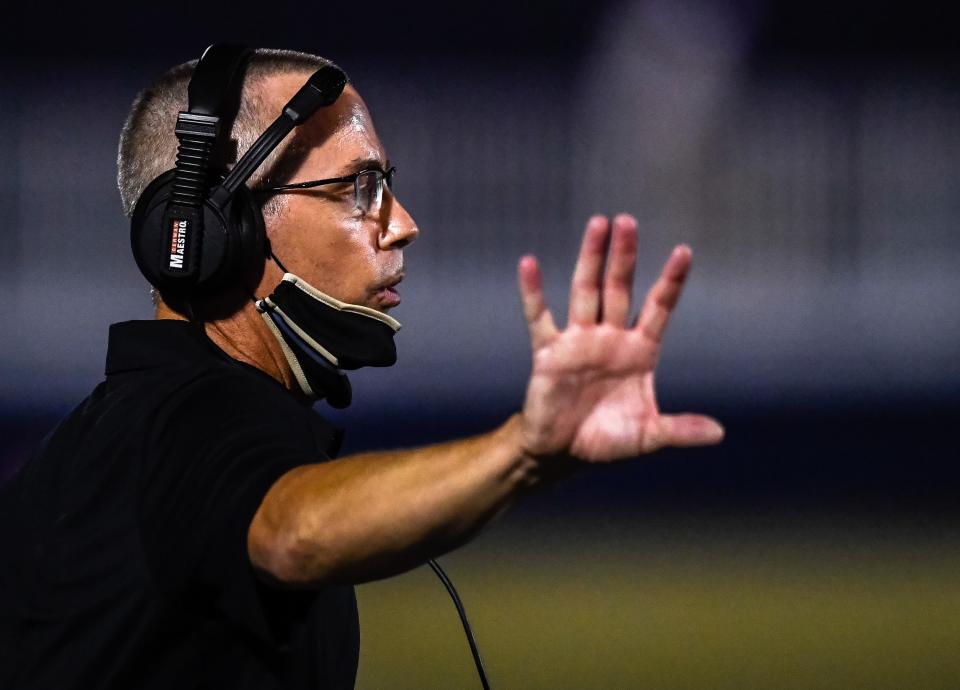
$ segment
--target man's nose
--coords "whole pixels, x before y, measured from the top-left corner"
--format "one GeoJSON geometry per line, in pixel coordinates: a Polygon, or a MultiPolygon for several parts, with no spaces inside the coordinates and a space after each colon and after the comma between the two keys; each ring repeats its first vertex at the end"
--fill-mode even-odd
{"type": "Polygon", "coordinates": [[[396,198],[391,193],[388,200],[384,199],[384,206],[388,211],[386,227],[379,237],[379,245],[381,249],[392,249],[405,247],[414,241],[419,235],[419,231],[413,218],[396,198]]]}

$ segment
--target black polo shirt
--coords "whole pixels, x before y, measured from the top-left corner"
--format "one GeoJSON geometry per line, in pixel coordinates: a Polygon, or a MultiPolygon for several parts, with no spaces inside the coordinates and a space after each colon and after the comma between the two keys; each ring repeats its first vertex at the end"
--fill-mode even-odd
{"type": "Polygon", "coordinates": [[[246,546],[247,527],[268,489],[286,470],[332,457],[339,447],[340,433],[265,373],[227,357],[193,324],[168,320],[119,323],[111,326],[105,381],[48,436],[43,446],[0,495],[0,688],[119,688],[352,688],[355,680],[359,640],[356,604],[352,587],[331,587],[309,592],[278,589],[263,584],[251,569],[246,546]]]}

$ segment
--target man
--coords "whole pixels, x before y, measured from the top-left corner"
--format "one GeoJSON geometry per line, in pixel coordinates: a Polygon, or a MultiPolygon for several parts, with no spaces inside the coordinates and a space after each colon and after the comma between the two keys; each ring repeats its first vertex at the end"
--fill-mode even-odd
{"type": "MultiPolygon", "coordinates": [[[[252,284],[235,283],[194,301],[158,294],[155,321],[116,324],[111,328],[106,381],[59,426],[2,497],[5,569],[0,677],[1,687],[213,687],[250,688],[351,687],[356,673],[358,634],[353,584],[400,573],[466,541],[523,493],[575,466],[629,458],[667,446],[716,444],[724,433],[716,421],[700,415],[661,415],[656,404],[652,379],[664,330],[690,267],[690,249],[677,246],[647,297],[635,326],[628,325],[637,242],[635,221],[626,215],[590,218],[574,272],[567,328],[559,330],[545,305],[538,262],[528,255],[518,263],[519,287],[533,351],[533,368],[522,409],[489,434],[415,450],[362,454],[335,460],[339,435],[308,407],[314,397],[349,400],[341,379],[308,380],[268,311],[285,280],[338,310],[391,325],[385,312],[400,302],[396,286],[404,276],[403,251],[419,236],[416,224],[389,188],[390,164],[360,95],[349,84],[333,105],[315,112],[249,183],[262,191],[269,252],[252,284]],[[347,177],[347,182],[304,187],[300,182],[347,177]]],[[[174,165],[173,122],[185,103],[191,65],[175,68],[137,99],[122,135],[119,159],[121,195],[128,214],[150,180],[174,165]]],[[[295,52],[257,51],[249,60],[232,135],[241,154],[324,60],[295,52]]]]}

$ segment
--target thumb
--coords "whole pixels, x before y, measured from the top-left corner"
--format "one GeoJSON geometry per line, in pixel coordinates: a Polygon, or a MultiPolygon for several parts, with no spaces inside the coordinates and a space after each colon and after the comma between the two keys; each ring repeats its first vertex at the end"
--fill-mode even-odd
{"type": "Polygon", "coordinates": [[[684,413],[686,414],[661,415],[661,423],[660,438],[664,446],[686,447],[695,446],[714,445],[723,440],[725,433],[723,426],[714,418],[704,415],[684,413]]]}

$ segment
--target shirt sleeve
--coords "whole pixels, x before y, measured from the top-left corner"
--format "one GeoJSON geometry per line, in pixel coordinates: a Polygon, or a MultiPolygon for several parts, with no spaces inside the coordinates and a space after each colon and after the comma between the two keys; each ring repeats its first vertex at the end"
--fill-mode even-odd
{"type": "Polygon", "coordinates": [[[203,592],[203,600],[231,622],[265,639],[276,641],[277,634],[270,612],[302,594],[273,591],[260,582],[250,563],[247,547],[248,528],[267,491],[278,478],[293,468],[327,459],[317,447],[310,425],[311,410],[302,407],[283,391],[273,390],[258,381],[248,382],[243,375],[202,377],[179,392],[161,409],[147,443],[140,480],[140,524],[146,558],[158,586],[173,595],[203,592]]]}

